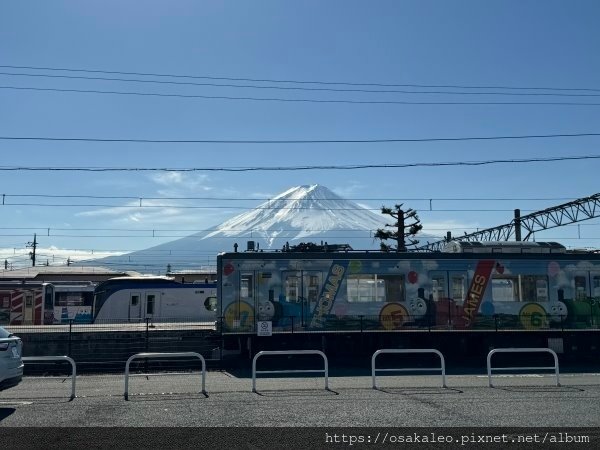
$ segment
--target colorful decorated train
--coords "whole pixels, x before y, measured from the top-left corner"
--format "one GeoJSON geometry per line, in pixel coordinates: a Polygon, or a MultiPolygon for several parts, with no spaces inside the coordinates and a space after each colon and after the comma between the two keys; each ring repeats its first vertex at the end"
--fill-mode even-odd
{"type": "Polygon", "coordinates": [[[73,282],[29,282],[5,281],[0,283],[0,325],[44,325],[73,322],[78,323],[89,323],[91,319],[91,314],[95,283],[73,282]]]}
{"type": "Polygon", "coordinates": [[[224,253],[217,257],[218,293],[218,315],[222,316],[221,326],[224,333],[254,333],[258,322],[269,321],[274,332],[295,330],[322,331],[441,329],[509,329],[598,328],[600,324],[600,254],[589,252],[569,252],[558,243],[513,242],[459,243],[449,244],[444,252],[418,253],[392,253],[343,250],[333,253],[330,246],[320,251],[318,246],[305,251],[286,250],[274,252],[256,251],[224,253]]]}

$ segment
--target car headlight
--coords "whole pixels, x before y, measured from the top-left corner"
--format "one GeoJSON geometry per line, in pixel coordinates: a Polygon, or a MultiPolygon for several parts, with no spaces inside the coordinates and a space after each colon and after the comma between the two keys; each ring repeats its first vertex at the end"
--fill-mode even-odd
{"type": "Polygon", "coordinates": [[[10,344],[9,342],[4,342],[6,343],[0,343],[0,351],[6,351],[8,348],[10,344]]]}

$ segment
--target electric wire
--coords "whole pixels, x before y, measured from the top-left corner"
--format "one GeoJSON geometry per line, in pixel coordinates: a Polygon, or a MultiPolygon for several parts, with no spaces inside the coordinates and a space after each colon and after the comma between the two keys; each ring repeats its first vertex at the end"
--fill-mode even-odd
{"type": "Polygon", "coordinates": [[[453,105],[500,106],[600,106],[600,103],[588,102],[542,102],[530,101],[524,102],[474,101],[470,102],[462,101],[413,101],[391,100],[361,100],[339,99],[320,99],[298,98],[234,96],[216,95],[186,94],[169,93],[122,91],[90,89],[56,88],[25,86],[12,86],[2,85],[0,89],[8,90],[25,91],[75,93],[134,96],[143,96],[169,98],[205,99],[212,100],[233,100],[271,102],[307,103],[326,104],[382,105],[453,105]]]}
{"type": "Polygon", "coordinates": [[[104,70],[80,68],[72,68],[24,65],[0,65],[1,68],[72,72],[143,76],[195,79],[200,79],[270,83],[307,84],[328,85],[364,86],[387,87],[404,87],[437,88],[478,89],[534,90],[559,91],[579,91],[600,92],[599,88],[575,88],[547,87],[533,86],[529,87],[517,86],[495,85],[479,85],[443,84],[439,85],[433,84],[419,84],[411,83],[399,84],[381,83],[377,82],[371,83],[366,83],[342,81],[336,81],[279,79],[236,77],[223,77],[199,75],[179,74],[171,74],[148,72],[138,72],[110,70],[104,70]]]}
{"type": "Polygon", "coordinates": [[[499,159],[476,161],[432,162],[428,162],[389,164],[360,164],[338,165],[315,165],[293,166],[264,166],[242,167],[204,167],[170,168],[148,167],[103,167],[29,166],[0,166],[0,171],[60,171],[65,172],[69,171],[90,172],[246,172],[269,171],[298,171],[321,170],[351,170],[374,169],[390,169],[424,167],[479,166],[498,164],[520,164],[527,163],[590,160],[600,159],[600,155],[581,155],[577,156],[564,156],[511,159],[499,159]]]}
{"type": "Polygon", "coordinates": [[[588,93],[541,92],[493,92],[485,91],[481,92],[467,91],[445,91],[441,90],[431,91],[424,91],[387,89],[332,88],[315,87],[246,85],[234,84],[226,84],[173,81],[120,78],[62,75],[36,74],[22,73],[0,72],[0,75],[9,76],[62,79],[90,80],[91,81],[107,81],[131,83],[139,83],[184,86],[217,87],[230,88],[286,90],[291,91],[343,92],[401,94],[432,95],[469,95],[492,96],[545,96],[568,97],[600,97],[600,94],[588,93]]]}
{"type": "Polygon", "coordinates": [[[340,144],[369,143],[369,144],[392,143],[446,142],[461,141],[483,141],[506,140],[545,139],[585,137],[599,137],[600,133],[557,133],[553,134],[521,135],[486,136],[447,137],[431,138],[384,138],[362,139],[314,139],[296,140],[292,139],[276,140],[242,140],[220,139],[163,139],[109,138],[65,137],[23,136],[0,136],[0,140],[27,141],[46,141],[111,143],[119,142],[128,143],[175,144],[242,144],[246,145],[255,144],[340,144]]]}

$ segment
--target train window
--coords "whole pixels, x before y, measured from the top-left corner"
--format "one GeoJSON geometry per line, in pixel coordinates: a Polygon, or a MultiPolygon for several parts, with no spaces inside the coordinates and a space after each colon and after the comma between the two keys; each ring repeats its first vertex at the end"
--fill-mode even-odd
{"type": "Polygon", "coordinates": [[[533,275],[525,275],[521,277],[521,282],[522,296],[521,301],[548,301],[548,283],[546,277],[533,275]]]}
{"type": "Polygon", "coordinates": [[[10,306],[10,297],[8,296],[4,296],[2,299],[2,307],[5,308],[9,308],[10,306]]]}
{"type": "Polygon", "coordinates": [[[137,306],[139,303],[139,295],[137,294],[132,294],[131,297],[131,306],[137,306]]]}
{"type": "Polygon", "coordinates": [[[578,300],[585,300],[587,297],[586,281],[586,277],[584,276],[576,276],[574,277],[575,287],[575,299],[578,300]]]}
{"type": "Polygon", "coordinates": [[[405,291],[404,276],[398,275],[379,275],[378,279],[384,282],[385,288],[385,297],[382,301],[391,302],[402,302],[406,300],[405,295],[405,291]]]}
{"type": "Polygon", "coordinates": [[[53,285],[48,284],[50,285],[46,285],[45,289],[44,300],[44,306],[49,312],[54,306],[54,289],[53,285]]]}
{"type": "Polygon", "coordinates": [[[516,302],[520,301],[525,302],[543,302],[548,301],[548,281],[546,276],[536,275],[521,275],[517,276],[494,276],[492,279],[492,296],[494,302],[505,301],[516,302]]]}
{"type": "Polygon", "coordinates": [[[451,278],[451,285],[450,283],[452,297],[451,297],[455,302],[462,303],[465,298],[465,275],[452,275],[451,278]]]}
{"type": "Polygon", "coordinates": [[[240,296],[243,298],[250,298],[254,295],[252,295],[253,289],[253,276],[250,274],[242,274],[241,276],[240,287],[240,296]]]}
{"type": "Polygon", "coordinates": [[[154,294],[148,294],[146,298],[146,313],[149,314],[154,314],[154,310],[155,296],[154,294]]]}
{"type": "Polygon", "coordinates": [[[492,286],[492,297],[494,302],[515,302],[519,301],[521,297],[520,294],[518,278],[516,277],[505,277],[501,278],[494,278],[491,280],[492,286]]]}
{"type": "Polygon", "coordinates": [[[317,300],[320,287],[320,276],[318,275],[309,274],[305,276],[305,280],[307,286],[306,291],[306,296],[309,302],[315,303],[317,300]]]}
{"type": "Polygon", "coordinates": [[[447,298],[446,291],[446,279],[445,275],[439,274],[431,275],[432,293],[433,301],[437,302],[438,301],[444,298],[447,298]]]}
{"type": "Polygon", "coordinates": [[[309,275],[309,280],[308,285],[311,287],[318,287],[319,285],[319,276],[315,275],[309,275]]]}
{"type": "Polygon", "coordinates": [[[347,297],[349,302],[386,302],[386,283],[384,279],[376,275],[366,274],[359,274],[357,275],[350,275],[347,280],[347,297]]]}
{"type": "Polygon", "coordinates": [[[536,292],[537,300],[540,301],[548,301],[548,282],[546,278],[545,277],[543,278],[539,278],[535,281],[536,285],[536,292]]]}
{"type": "Polygon", "coordinates": [[[209,297],[205,300],[204,304],[205,308],[210,311],[216,311],[217,307],[217,298],[215,297],[209,297]]]}
{"type": "Polygon", "coordinates": [[[600,276],[593,276],[592,279],[592,293],[594,297],[600,297],[600,276]]]}
{"type": "Polygon", "coordinates": [[[93,301],[93,292],[61,292],[55,291],[55,306],[91,306],[93,301]]]}
{"type": "Polygon", "coordinates": [[[288,302],[298,302],[300,294],[299,293],[299,277],[295,275],[288,275],[285,279],[285,290],[286,298],[288,302]]]}

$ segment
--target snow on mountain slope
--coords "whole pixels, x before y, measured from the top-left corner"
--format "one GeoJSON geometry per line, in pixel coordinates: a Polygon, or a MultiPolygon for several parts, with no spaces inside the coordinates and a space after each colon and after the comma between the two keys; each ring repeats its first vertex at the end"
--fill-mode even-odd
{"type": "Polygon", "coordinates": [[[237,242],[240,251],[246,250],[246,242],[252,240],[261,249],[281,249],[287,242],[291,245],[306,242],[337,244],[348,244],[355,250],[379,249],[379,242],[372,238],[376,229],[383,228],[390,218],[366,209],[353,202],[344,199],[322,185],[306,185],[294,187],[248,211],[232,218],[213,228],[216,231],[198,233],[143,250],[120,256],[111,257],[93,261],[93,265],[104,264],[124,270],[134,270],[155,273],[164,273],[168,263],[174,271],[213,265],[219,252],[232,251],[237,242]]]}
{"type": "Polygon", "coordinates": [[[218,226],[216,231],[210,233],[202,239],[237,236],[243,235],[250,230],[268,241],[283,237],[297,239],[318,235],[330,231],[373,231],[384,226],[385,222],[383,217],[361,207],[353,202],[343,199],[324,186],[318,185],[294,187],[248,212],[237,216],[218,226]]]}

